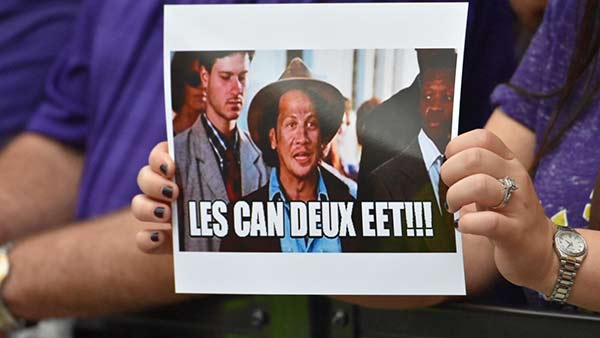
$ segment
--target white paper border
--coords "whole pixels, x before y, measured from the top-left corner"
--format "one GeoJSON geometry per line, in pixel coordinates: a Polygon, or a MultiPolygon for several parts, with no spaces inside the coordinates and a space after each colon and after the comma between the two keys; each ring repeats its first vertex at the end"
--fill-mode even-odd
{"type": "MultiPolygon", "coordinates": [[[[252,49],[364,49],[371,48],[393,49],[408,48],[455,48],[458,54],[455,93],[461,93],[462,67],[468,5],[463,3],[410,4],[371,3],[367,4],[190,5],[166,5],[164,16],[164,55],[165,105],[169,151],[174,154],[173,146],[170,77],[170,53],[174,51],[252,49]]],[[[457,253],[351,253],[331,254],[179,252],[178,227],[175,222],[173,229],[175,288],[177,293],[260,294],[347,294],[380,295],[462,295],[466,294],[460,233],[456,232],[457,253]]],[[[460,95],[455,95],[452,136],[457,136],[460,95]]],[[[173,204],[174,216],[177,204],[173,204]]]]}

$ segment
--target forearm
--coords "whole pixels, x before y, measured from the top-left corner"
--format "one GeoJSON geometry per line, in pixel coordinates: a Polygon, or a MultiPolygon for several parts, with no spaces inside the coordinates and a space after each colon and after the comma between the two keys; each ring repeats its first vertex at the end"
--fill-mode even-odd
{"type": "Polygon", "coordinates": [[[81,154],[57,142],[35,134],[22,134],[6,147],[0,155],[0,201],[2,217],[0,217],[0,243],[4,242],[47,227],[65,223],[73,218],[79,179],[83,161],[81,154]]]}
{"type": "Polygon", "coordinates": [[[152,305],[174,302],[185,297],[174,293],[173,264],[171,255],[153,255],[145,254],[138,250],[135,244],[136,232],[148,226],[134,219],[128,210],[80,224],[75,224],[27,238],[15,245],[10,253],[11,271],[3,290],[3,296],[10,309],[17,315],[30,319],[37,319],[49,317],[98,315],[113,312],[129,311],[152,305]]]}

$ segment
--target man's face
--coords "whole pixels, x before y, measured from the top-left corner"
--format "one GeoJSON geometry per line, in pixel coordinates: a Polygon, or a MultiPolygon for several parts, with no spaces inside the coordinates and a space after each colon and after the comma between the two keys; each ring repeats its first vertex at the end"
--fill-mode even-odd
{"type": "Polygon", "coordinates": [[[420,113],[422,118],[424,130],[429,137],[433,139],[442,140],[449,139],[450,135],[453,106],[454,90],[454,72],[449,69],[433,69],[425,72],[423,76],[420,101],[420,113]]]}
{"type": "Polygon", "coordinates": [[[239,116],[244,102],[244,97],[247,81],[247,75],[250,63],[248,54],[244,53],[235,53],[216,60],[210,72],[204,67],[202,67],[202,81],[206,88],[207,94],[207,112],[211,119],[218,119],[226,121],[236,120],[239,116]]]}
{"type": "Polygon", "coordinates": [[[269,133],[270,141],[272,148],[276,150],[278,155],[280,172],[281,175],[290,175],[298,179],[302,179],[306,178],[315,171],[321,157],[321,132],[319,123],[313,103],[305,93],[299,90],[292,90],[281,96],[278,107],[279,111],[276,129],[271,129],[269,133]]]}

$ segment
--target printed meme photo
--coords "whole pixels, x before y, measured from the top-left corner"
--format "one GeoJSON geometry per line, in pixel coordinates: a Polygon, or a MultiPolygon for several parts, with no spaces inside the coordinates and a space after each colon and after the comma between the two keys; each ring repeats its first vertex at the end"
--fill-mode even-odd
{"type": "MultiPolygon", "coordinates": [[[[390,293],[395,294],[462,293],[464,282],[438,290],[425,286],[414,289],[387,285],[402,275],[388,263],[404,269],[414,264],[425,270],[443,266],[448,259],[457,264],[445,265],[444,270],[455,268],[451,281],[464,279],[459,235],[454,228],[454,216],[445,210],[446,187],[440,177],[444,151],[457,126],[462,45],[418,44],[396,48],[393,44],[372,48],[355,48],[349,43],[343,48],[283,48],[293,34],[285,34],[286,28],[277,19],[283,40],[269,48],[245,46],[241,41],[229,41],[229,48],[190,43],[171,48],[165,46],[165,86],[169,143],[177,168],[175,178],[181,192],[174,208],[174,242],[177,291],[233,293],[267,290],[263,282],[279,285],[263,293],[390,293]],[[330,282],[302,284],[292,277],[308,269],[312,274],[345,269],[341,276],[351,277],[360,273],[366,261],[371,271],[383,270],[391,277],[377,282],[384,287],[369,290],[367,283],[337,288],[335,278],[325,278],[330,282]],[[238,269],[242,264],[249,275],[236,282],[230,281],[215,287],[199,286],[195,280],[207,283],[206,277],[184,277],[200,266],[210,273],[238,269]],[[281,273],[291,275],[282,280],[281,273]]],[[[271,8],[285,17],[294,8],[322,13],[341,6],[282,5],[271,8]]],[[[256,6],[186,6],[188,10],[201,8],[230,12],[256,10],[256,15],[267,15],[256,6]]],[[[427,9],[415,4],[408,6],[388,6],[395,10],[417,11],[422,16],[431,16],[427,9]]],[[[184,6],[168,6],[174,18],[184,6]]],[[[209,20],[199,19],[193,25],[210,26],[209,20]]],[[[352,13],[360,11],[360,6],[343,6],[352,13]]],[[[317,39],[327,40],[327,34],[317,39]]]]}
{"type": "Polygon", "coordinates": [[[445,187],[439,177],[443,150],[450,139],[456,67],[456,52],[452,49],[419,49],[415,50],[259,51],[174,52],[171,60],[173,104],[177,179],[182,191],[178,204],[179,244],[182,251],[326,253],[331,252],[456,252],[453,219],[444,206],[445,187]],[[375,73],[375,62],[348,63],[347,72],[330,82],[314,77],[305,60],[324,68],[333,68],[343,59],[353,60],[358,55],[386,58],[398,72],[376,74],[370,82],[397,84],[401,88],[388,97],[370,96],[355,106],[349,95],[375,91],[364,81],[349,86],[345,96],[336,85],[358,73],[375,73]],[[261,68],[272,68],[283,60],[287,63],[280,76],[260,89],[248,100],[250,77],[261,77],[261,68]],[[416,72],[415,78],[404,83],[402,77],[416,72]],[[251,73],[255,57],[258,70],[251,73]]]}

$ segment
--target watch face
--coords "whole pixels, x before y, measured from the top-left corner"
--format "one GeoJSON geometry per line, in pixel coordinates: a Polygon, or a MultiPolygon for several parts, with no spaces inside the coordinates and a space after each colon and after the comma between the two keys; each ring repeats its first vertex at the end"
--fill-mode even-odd
{"type": "Polygon", "coordinates": [[[556,235],[556,239],[555,242],[558,249],[562,252],[570,256],[576,257],[580,256],[584,254],[586,250],[586,245],[584,240],[582,236],[578,233],[574,231],[561,231],[559,230],[556,235]]]}

